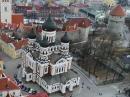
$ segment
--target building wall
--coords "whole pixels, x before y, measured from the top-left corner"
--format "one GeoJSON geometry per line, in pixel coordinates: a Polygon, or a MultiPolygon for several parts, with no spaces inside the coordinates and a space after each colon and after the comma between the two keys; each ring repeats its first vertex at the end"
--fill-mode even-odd
{"type": "MultiPolygon", "coordinates": [[[[80,31],[78,28],[78,31],[73,32],[69,32],[67,33],[69,38],[72,42],[78,42],[85,41],[89,40],[87,39],[89,34],[90,28],[90,27],[86,28],[80,28],[80,31]]],[[[56,39],[60,41],[61,39],[62,36],[63,38],[64,32],[56,32],[57,34],[56,35],[56,39]]]]}
{"type": "Polygon", "coordinates": [[[12,24],[15,24],[20,25],[21,22],[23,25],[24,17],[22,14],[13,14],[12,17],[12,24]]]}
{"type": "Polygon", "coordinates": [[[14,59],[18,58],[17,57],[16,54],[17,56],[15,48],[10,44],[6,43],[2,40],[0,39],[1,50],[10,57],[14,59]]]}
{"type": "Polygon", "coordinates": [[[124,26],[124,22],[125,20],[124,19],[125,17],[109,16],[108,26],[108,30],[109,32],[117,34],[117,36],[121,37],[121,38],[125,37],[123,36],[124,26]]]}
{"type": "Polygon", "coordinates": [[[20,89],[15,90],[5,91],[4,91],[1,93],[0,94],[2,94],[2,96],[0,96],[1,97],[6,97],[8,93],[11,95],[15,96],[16,97],[20,97],[21,93],[20,89]]]}
{"type": "Polygon", "coordinates": [[[7,0],[10,2],[1,2],[1,22],[3,23],[7,23],[11,24],[12,22],[11,18],[12,20],[12,7],[11,0],[7,0]]]}
{"type": "Polygon", "coordinates": [[[3,70],[3,66],[4,64],[3,60],[0,60],[0,70],[3,70]]]}

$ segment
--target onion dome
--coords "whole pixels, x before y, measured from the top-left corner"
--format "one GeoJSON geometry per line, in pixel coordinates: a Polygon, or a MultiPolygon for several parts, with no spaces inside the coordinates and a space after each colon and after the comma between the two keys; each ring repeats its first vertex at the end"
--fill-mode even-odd
{"type": "Polygon", "coordinates": [[[120,5],[115,6],[111,11],[110,14],[112,16],[125,16],[126,14],[122,6],[120,5]]]}
{"type": "Polygon", "coordinates": [[[13,31],[12,36],[15,40],[21,40],[21,36],[20,33],[16,32],[14,32],[13,31]]]}
{"type": "Polygon", "coordinates": [[[53,31],[57,29],[57,28],[54,21],[52,19],[50,13],[46,21],[45,22],[44,24],[43,22],[42,29],[45,31],[53,31]]]}
{"type": "Polygon", "coordinates": [[[31,39],[35,39],[36,37],[36,35],[33,28],[32,29],[30,33],[28,33],[27,37],[31,39]]]}
{"type": "Polygon", "coordinates": [[[48,47],[49,45],[49,43],[46,37],[44,37],[42,38],[44,39],[39,41],[40,46],[44,47],[48,47]]]}
{"type": "Polygon", "coordinates": [[[68,36],[67,32],[66,31],[64,35],[61,39],[61,42],[65,43],[69,43],[70,41],[69,37],[68,36]]]}
{"type": "Polygon", "coordinates": [[[33,59],[35,59],[39,58],[40,54],[40,51],[39,51],[33,50],[35,51],[30,51],[31,55],[32,55],[33,59]]]}

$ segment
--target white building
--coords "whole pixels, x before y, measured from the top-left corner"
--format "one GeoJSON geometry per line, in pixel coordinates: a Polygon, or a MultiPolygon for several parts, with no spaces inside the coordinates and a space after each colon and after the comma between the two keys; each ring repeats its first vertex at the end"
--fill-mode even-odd
{"type": "Polygon", "coordinates": [[[1,11],[0,9],[1,15],[1,22],[3,23],[7,23],[11,24],[12,22],[12,0],[1,0],[0,6],[1,8],[0,7],[1,11]]]}
{"type": "Polygon", "coordinates": [[[20,89],[16,84],[16,83],[11,80],[9,79],[11,78],[9,78],[4,74],[2,70],[0,70],[0,97],[7,97],[7,95],[11,95],[11,97],[13,96],[14,97],[20,97],[21,95],[21,93],[20,89]]]}
{"type": "Polygon", "coordinates": [[[122,37],[124,36],[122,35],[124,30],[125,16],[126,14],[124,10],[121,6],[122,5],[118,5],[112,9],[109,16],[108,27],[109,32],[115,33],[122,37]]]}
{"type": "Polygon", "coordinates": [[[27,82],[32,81],[37,83],[49,93],[60,91],[63,93],[65,93],[67,88],[70,91],[72,91],[74,87],[79,85],[80,79],[80,78],[76,73],[71,70],[72,57],[69,53],[69,41],[67,33],[66,32],[62,38],[60,43],[56,43],[55,39],[56,37],[56,27],[50,16],[49,16],[47,20],[45,22],[42,27],[43,29],[42,33],[36,38],[36,42],[35,39],[31,39],[32,42],[24,49],[23,48],[22,55],[23,62],[22,65],[22,76],[27,82]]]}
{"type": "Polygon", "coordinates": [[[128,37],[130,34],[130,33],[125,24],[125,21],[126,13],[122,6],[120,5],[115,6],[111,11],[110,11],[108,23],[108,32],[112,34],[113,34],[114,37],[116,41],[115,42],[115,46],[120,47],[128,47],[130,42],[130,38],[129,40],[128,37]]]}

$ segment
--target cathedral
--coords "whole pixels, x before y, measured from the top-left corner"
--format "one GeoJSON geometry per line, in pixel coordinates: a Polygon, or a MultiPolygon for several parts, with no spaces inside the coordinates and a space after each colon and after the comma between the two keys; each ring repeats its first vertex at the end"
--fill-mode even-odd
{"type": "Polygon", "coordinates": [[[31,82],[35,82],[39,85],[45,90],[49,93],[58,92],[56,91],[61,91],[61,93],[66,93],[66,90],[73,91],[73,89],[75,86],[79,86],[80,81],[80,77],[71,69],[72,61],[72,57],[70,53],[69,52],[69,44],[70,40],[69,40],[67,32],[66,31],[61,39],[61,41],[56,41],[56,31],[57,27],[52,19],[50,15],[48,17],[42,26],[42,33],[41,31],[40,35],[30,35],[28,36],[30,43],[29,41],[29,45],[22,49],[22,77],[28,82],[33,81],[31,82]]]}

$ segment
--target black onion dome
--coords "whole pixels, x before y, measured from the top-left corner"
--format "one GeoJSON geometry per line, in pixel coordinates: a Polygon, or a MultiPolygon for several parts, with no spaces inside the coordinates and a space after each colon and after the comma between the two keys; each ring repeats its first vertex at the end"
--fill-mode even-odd
{"type": "Polygon", "coordinates": [[[36,35],[33,28],[32,29],[30,33],[28,33],[27,37],[31,39],[35,39],[36,37],[36,35]]]}
{"type": "Polygon", "coordinates": [[[65,43],[69,43],[70,42],[67,32],[65,32],[64,36],[61,38],[61,42],[65,43]]]}
{"type": "Polygon", "coordinates": [[[40,46],[44,47],[48,47],[49,45],[49,43],[46,37],[44,37],[42,38],[44,39],[39,41],[40,46]]]}
{"type": "Polygon", "coordinates": [[[43,23],[42,28],[43,30],[48,31],[53,31],[57,29],[57,27],[55,23],[52,19],[50,13],[46,21],[43,23]]]}
{"type": "Polygon", "coordinates": [[[20,33],[16,32],[13,32],[12,37],[14,37],[15,40],[21,40],[21,38],[20,33]]]}

